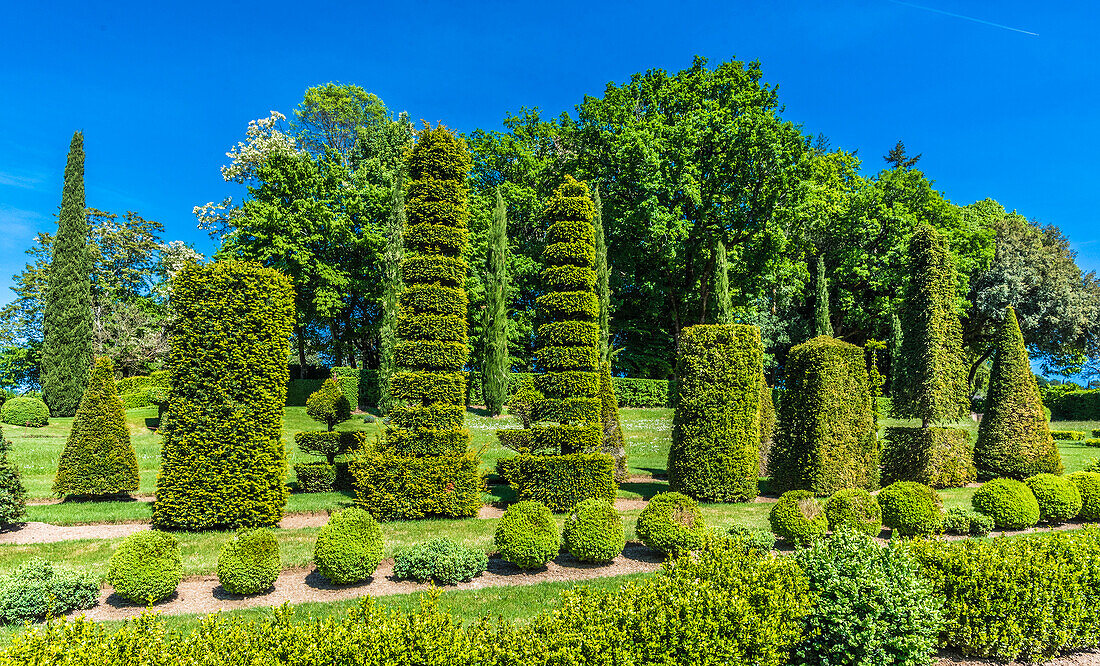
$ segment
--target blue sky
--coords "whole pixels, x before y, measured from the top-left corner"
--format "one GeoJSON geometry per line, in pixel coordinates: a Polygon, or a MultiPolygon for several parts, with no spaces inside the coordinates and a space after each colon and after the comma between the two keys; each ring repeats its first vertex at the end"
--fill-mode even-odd
{"type": "Polygon", "coordinates": [[[1096,213],[1100,108],[1099,5],[1085,2],[963,2],[948,0],[901,0],[712,2],[656,2],[458,3],[350,3],[346,6],[221,1],[184,3],[11,3],[3,12],[0,122],[0,303],[11,300],[10,276],[21,268],[34,232],[54,229],[67,145],[75,128],[86,132],[87,204],[117,213],[132,210],[166,225],[166,238],[189,241],[206,253],[213,247],[192,216],[192,206],[239,192],[219,178],[226,151],[243,137],[248,121],[277,110],[289,115],[307,87],[330,81],[355,83],[381,96],[390,108],[463,131],[499,128],[504,113],[535,105],[554,115],[640,70],[686,68],[697,53],[716,62],[733,57],[761,60],[767,81],[778,84],[788,118],[829,136],[834,146],[857,150],[871,173],[882,166],[881,156],[899,139],[924,156],[919,166],[958,204],[988,197],[1041,222],[1057,224],[1068,233],[1086,270],[1100,269],[1100,225],[1096,213]]]}

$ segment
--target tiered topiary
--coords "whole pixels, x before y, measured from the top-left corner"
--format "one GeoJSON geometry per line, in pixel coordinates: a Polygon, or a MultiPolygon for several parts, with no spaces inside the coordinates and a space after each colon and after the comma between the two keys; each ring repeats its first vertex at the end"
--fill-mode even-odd
{"type": "Polygon", "coordinates": [[[659,493],[653,497],[639,515],[636,526],[636,535],[646,546],[665,554],[676,555],[687,553],[700,548],[706,535],[706,527],[696,501],[690,497],[677,492],[659,493]]]}
{"type": "Polygon", "coordinates": [[[1065,478],[1072,482],[1077,488],[1081,496],[1082,504],[1078,516],[1084,522],[1100,522],[1100,473],[1087,471],[1070,473],[1065,478]]]}
{"type": "Polygon", "coordinates": [[[1006,477],[1024,479],[1040,473],[1061,474],[1064,469],[1059,452],[1052,438],[1028,355],[1014,310],[1010,306],[1006,311],[997,341],[982,420],[979,425],[977,440],[974,450],[974,461],[980,478],[1006,477]]]}
{"type": "Polygon", "coordinates": [[[621,553],[625,545],[625,533],[621,518],[613,503],[603,499],[590,498],[578,504],[565,522],[563,530],[563,543],[569,553],[579,560],[589,562],[609,562],[621,553]]]}
{"type": "Polygon", "coordinates": [[[992,518],[997,528],[1004,530],[1020,530],[1036,525],[1040,517],[1040,507],[1035,495],[1027,485],[1015,479],[998,478],[986,482],[976,490],[971,499],[972,506],[975,510],[992,518]]]}
{"type": "Polygon", "coordinates": [[[769,522],[774,533],[779,537],[798,545],[806,545],[825,536],[828,529],[828,519],[824,509],[811,491],[805,490],[790,490],[782,494],[769,513],[769,522]]]}
{"type": "Polygon", "coordinates": [[[24,427],[43,427],[48,425],[49,415],[49,410],[45,402],[38,398],[21,396],[7,399],[0,408],[0,421],[6,424],[24,427]]]}
{"type": "Polygon", "coordinates": [[[1034,494],[1038,502],[1041,522],[1052,524],[1060,524],[1077,517],[1082,507],[1082,496],[1076,485],[1070,480],[1064,477],[1047,473],[1043,473],[1028,478],[1024,481],[1034,494]]]}
{"type": "Polygon", "coordinates": [[[757,496],[760,435],[760,388],[762,380],[762,347],[759,329],[754,326],[730,324],[693,326],[682,330],[677,368],[679,397],[673,423],[672,442],[668,456],[669,488],[701,500],[727,502],[744,502],[757,496]]]}
{"type": "Polygon", "coordinates": [[[6,440],[2,428],[0,428],[0,531],[17,522],[24,516],[26,505],[26,491],[22,483],[18,467],[9,460],[8,455],[11,444],[6,440]]]}
{"type": "Polygon", "coordinates": [[[279,544],[273,532],[266,528],[252,530],[244,529],[238,531],[236,535],[224,544],[219,557],[217,570],[219,583],[227,591],[233,594],[248,595],[269,591],[277,580],[280,570],[279,544]]]}
{"type": "Polygon", "coordinates": [[[361,509],[353,507],[332,514],[326,525],[321,528],[315,544],[314,559],[320,574],[335,584],[349,584],[364,581],[372,575],[381,561],[385,549],[380,526],[370,514],[361,509]]]}
{"type": "Polygon", "coordinates": [[[927,536],[940,532],[943,522],[943,503],[936,491],[926,485],[915,482],[899,481],[884,488],[877,494],[877,500],[882,510],[882,523],[901,536],[927,536]]]}
{"type": "Polygon", "coordinates": [[[805,489],[819,495],[827,495],[843,488],[873,488],[878,486],[878,450],[874,421],[874,410],[862,348],[825,336],[819,336],[792,348],[787,359],[787,391],[780,406],[779,429],[769,457],[769,469],[775,490],[805,489]]]}
{"type": "Polygon", "coordinates": [[[192,264],[179,271],[173,281],[173,309],[177,316],[168,358],[171,382],[160,471],[152,520],[157,527],[194,530],[224,527],[253,527],[274,525],[281,519],[286,499],[286,452],[281,437],[288,373],[289,341],[295,317],[292,284],[277,271],[249,263],[230,261],[204,265],[192,264]]]}
{"type": "Polygon", "coordinates": [[[90,371],[87,384],[61,457],[52,490],[58,495],[89,496],[103,496],[133,493],[139,489],[138,466],[123,408],[116,390],[113,364],[109,358],[97,357],[90,371]]]}
{"type": "Polygon", "coordinates": [[[829,529],[835,532],[843,528],[862,532],[872,536],[877,536],[881,530],[882,524],[881,509],[876,500],[865,488],[839,490],[828,499],[825,505],[825,511],[828,521],[829,529]]]}
{"type": "MultiPolygon", "coordinates": [[[[335,431],[335,426],[351,417],[351,404],[347,398],[348,386],[341,386],[341,381],[331,377],[307,399],[307,415],[326,426],[327,430],[299,432],[295,434],[295,443],[299,450],[305,453],[326,457],[325,461],[299,463],[294,465],[299,488],[302,492],[324,492],[343,488],[338,486],[339,475],[336,458],[361,449],[368,444],[367,433],[360,431],[335,431]]],[[[357,378],[354,389],[358,390],[357,378]]]]}
{"type": "Polygon", "coordinates": [[[158,530],[142,530],[127,537],[111,557],[106,581],[113,586],[116,595],[136,603],[149,604],[165,599],[174,593],[182,578],[182,556],[178,541],[173,535],[158,530]]]}
{"type": "Polygon", "coordinates": [[[469,433],[464,424],[467,375],[463,372],[468,357],[465,283],[468,265],[462,256],[467,246],[468,196],[465,181],[471,162],[465,143],[442,127],[423,129],[408,157],[407,222],[403,236],[405,252],[402,267],[405,290],[401,293],[394,360],[398,369],[389,382],[394,403],[382,450],[360,457],[350,465],[356,480],[359,505],[380,519],[475,516],[481,505],[482,480],[477,456],[469,451],[469,433]]]}
{"type": "Polygon", "coordinates": [[[561,542],[555,522],[549,509],[541,503],[527,500],[518,502],[509,506],[500,520],[495,531],[494,541],[502,559],[512,563],[522,569],[532,569],[542,567],[559,553],[561,542]]]}

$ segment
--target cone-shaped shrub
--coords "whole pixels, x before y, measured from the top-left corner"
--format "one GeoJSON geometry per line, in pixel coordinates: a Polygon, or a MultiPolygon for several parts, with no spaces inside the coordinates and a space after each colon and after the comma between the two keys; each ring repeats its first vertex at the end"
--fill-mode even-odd
{"type": "Polygon", "coordinates": [[[280,521],[287,496],[287,461],[281,434],[289,373],[287,363],[294,313],[293,292],[289,280],[276,271],[251,263],[229,261],[203,265],[191,264],[180,271],[173,280],[173,305],[177,318],[168,358],[171,375],[162,458],[152,522],[162,528],[197,529],[270,526],[280,521]]]}
{"type": "Polygon", "coordinates": [[[825,336],[818,336],[791,349],[787,362],[787,392],[780,406],[779,430],[769,458],[769,467],[775,490],[806,489],[817,495],[828,495],[842,488],[872,488],[878,485],[878,452],[870,387],[862,348],[825,336]]]}
{"type": "Polygon", "coordinates": [[[99,356],[90,370],[87,385],[62,454],[52,491],[59,495],[99,496],[130,493],[138,490],[139,479],[137,463],[122,405],[116,390],[113,364],[109,358],[99,356]]]}
{"type": "Polygon", "coordinates": [[[5,438],[1,427],[0,430],[0,530],[20,520],[25,513],[26,499],[26,491],[22,483],[18,467],[9,461],[8,456],[11,444],[5,438]]]}
{"type": "Polygon", "coordinates": [[[1006,310],[996,346],[983,417],[979,426],[974,452],[974,462],[980,478],[1005,477],[1023,479],[1041,473],[1062,474],[1063,466],[1059,452],[1053,441],[1019,325],[1013,307],[1006,310]]]}
{"type": "Polygon", "coordinates": [[[756,498],[760,434],[760,388],[762,372],[762,348],[759,329],[753,326],[732,324],[695,326],[683,329],[678,362],[679,399],[675,412],[668,467],[670,489],[706,501],[738,502],[756,498]]]}

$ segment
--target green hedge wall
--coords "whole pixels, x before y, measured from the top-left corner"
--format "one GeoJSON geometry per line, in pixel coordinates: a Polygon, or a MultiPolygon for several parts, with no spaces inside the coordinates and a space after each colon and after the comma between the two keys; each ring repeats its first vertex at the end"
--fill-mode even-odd
{"type": "Polygon", "coordinates": [[[497,463],[497,472],[514,489],[519,500],[535,500],[547,506],[556,513],[570,512],[581,501],[592,498],[603,499],[614,502],[618,485],[613,481],[615,461],[610,455],[600,453],[574,453],[576,454],[542,456],[524,455],[499,459],[497,463]]]}
{"type": "Polygon", "coordinates": [[[379,520],[401,520],[440,517],[452,518],[477,516],[482,504],[482,493],[485,487],[477,455],[471,451],[435,457],[419,457],[402,455],[393,451],[382,451],[362,455],[350,462],[349,467],[356,482],[357,504],[379,520]]]}
{"type": "Polygon", "coordinates": [[[333,367],[331,377],[337,380],[349,402],[353,411],[359,409],[359,403],[360,390],[359,386],[360,380],[360,370],[356,368],[346,367],[333,367]]]}
{"type": "Polygon", "coordinates": [[[884,485],[899,481],[915,481],[938,489],[964,486],[976,479],[970,435],[966,430],[952,428],[888,427],[885,432],[882,456],[882,481],[884,485]]]}
{"type": "Polygon", "coordinates": [[[321,379],[295,379],[288,382],[286,404],[288,406],[296,406],[305,407],[309,396],[321,388],[325,380],[321,379]]]}
{"type": "MultiPolygon", "coordinates": [[[[675,389],[675,382],[669,380],[651,379],[640,379],[621,377],[612,377],[612,385],[619,408],[672,408],[672,393],[675,389]]],[[[481,383],[479,372],[469,372],[467,404],[484,404],[480,389],[481,383]]],[[[520,387],[524,379],[536,377],[535,373],[511,372],[509,376],[508,394],[510,398],[520,387]]]]}
{"type": "Polygon", "coordinates": [[[1049,391],[1045,391],[1043,397],[1044,405],[1050,409],[1052,419],[1062,421],[1100,421],[1100,389],[1091,389],[1064,393],[1049,391]]]}

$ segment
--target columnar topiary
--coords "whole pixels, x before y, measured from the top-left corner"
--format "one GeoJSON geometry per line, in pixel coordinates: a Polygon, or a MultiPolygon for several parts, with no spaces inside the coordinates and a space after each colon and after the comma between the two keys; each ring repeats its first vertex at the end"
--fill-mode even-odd
{"type": "Polygon", "coordinates": [[[974,451],[974,461],[980,478],[1008,477],[1022,479],[1041,473],[1062,474],[1063,466],[1059,452],[1053,441],[1014,309],[1009,307],[1006,311],[997,342],[983,414],[974,451]]]}
{"type": "Polygon", "coordinates": [[[706,501],[739,502],[755,498],[758,493],[758,467],[760,436],[760,389],[762,378],[762,347],[759,329],[753,326],[732,324],[694,326],[682,330],[677,370],[679,397],[673,423],[672,443],[668,454],[668,473],[670,489],[706,501]]]}
{"type": "Polygon", "coordinates": [[[122,405],[116,390],[113,364],[109,358],[98,357],[89,373],[87,384],[61,457],[52,492],[61,495],[99,496],[132,493],[138,490],[139,482],[138,467],[122,405]]]}
{"type": "Polygon", "coordinates": [[[153,523],[162,528],[201,529],[220,527],[252,527],[272,525],[280,520],[287,497],[285,449],[281,439],[282,421],[289,375],[287,361],[295,310],[291,283],[277,271],[250,263],[230,261],[205,265],[191,264],[180,271],[173,280],[173,307],[177,317],[168,357],[171,378],[162,459],[153,511],[153,523]]]}
{"type": "Polygon", "coordinates": [[[1,427],[0,430],[0,530],[4,529],[10,525],[19,521],[25,513],[26,501],[26,491],[22,483],[18,467],[9,460],[8,455],[11,445],[5,438],[1,427]]]}
{"type": "Polygon", "coordinates": [[[778,434],[770,453],[769,469],[776,490],[805,489],[819,495],[827,495],[843,488],[872,488],[878,485],[878,451],[869,383],[862,348],[825,336],[820,336],[792,348],[787,359],[787,391],[780,407],[778,434]]]}
{"type": "Polygon", "coordinates": [[[759,431],[758,474],[764,477],[767,473],[768,461],[773,443],[777,422],[776,410],[772,396],[772,390],[768,385],[762,373],[760,383],[759,416],[759,431]]]}
{"type": "Polygon", "coordinates": [[[499,415],[508,396],[508,376],[511,364],[508,352],[508,278],[507,259],[508,249],[507,226],[507,209],[498,187],[495,206],[489,232],[485,271],[486,304],[483,313],[483,327],[485,338],[481,378],[483,400],[486,408],[491,416],[499,415]]]}
{"type": "Polygon", "coordinates": [[[617,400],[614,391],[609,362],[601,362],[600,384],[601,417],[603,433],[601,452],[611,456],[615,461],[615,474],[614,479],[616,483],[622,483],[628,478],[627,455],[621,425],[617,400]]]}
{"type": "Polygon", "coordinates": [[[601,362],[610,362],[611,358],[610,327],[610,274],[607,255],[607,248],[604,225],[602,215],[602,200],[600,196],[598,187],[592,187],[592,196],[594,207],[595,255],[596,289],[599,305],[599,325],[600,335],[599,350],[601,362]]]}
{"type": "Polygon", "coordinates": [[[887,427],[882,452],[882,481],[884,485],[899,481],[913,481],[937,488],[962,487],[976,478],[969,432],[963,429],[953,428],[887,427]]]}
{"type": "Polygon", "coordinates": [[[380,518],[423,515],[474,516],[479,508],[482,480],[475,460],[469,465],[469,432],[464,425],[467,378],[463,370],[468,359],[467,295],[464,287],[468,268],[463,256],[468,240],[468,195],[465,181],[471,162],[465,142],[441,126],[422,130],[407,158],[408,176],[402,271],[405,288],[400,297],[394,361],[398,369],[391,378],[390,389],[395,404],[391,410],[381,460],[361,460],[353,465],[360,506],[380,518]],[[403,479],[419,479],[415,492],[401,491],[403,479]]]}

